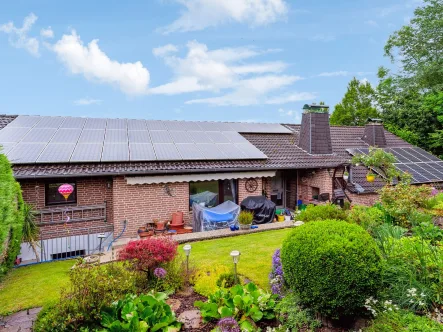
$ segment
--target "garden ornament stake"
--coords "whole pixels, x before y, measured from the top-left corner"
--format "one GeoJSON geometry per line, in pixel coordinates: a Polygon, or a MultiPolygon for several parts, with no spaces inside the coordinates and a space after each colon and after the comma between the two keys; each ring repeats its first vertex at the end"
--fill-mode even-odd
{"type": "Polygon", "coordinates": [[[234,269],[235,281],[236,285],[238,282],[237,269],[237,265],[239,261],[240,257],[240,252],[236,250],[232,251],[231,250],[230,256],[232,257],[234,265],[234,269]]]}
{"type": "Polygon", "coordinates": [[[183,248],[184,251],[186,256],[186,265],[187,279],[189,279],[189,258],[192,246],[188,244],[186,244],[183,248]]]}

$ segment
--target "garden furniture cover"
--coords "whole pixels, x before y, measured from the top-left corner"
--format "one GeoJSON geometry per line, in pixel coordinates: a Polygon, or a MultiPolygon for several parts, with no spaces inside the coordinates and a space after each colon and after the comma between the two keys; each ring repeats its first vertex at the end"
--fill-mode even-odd
{"type": "Polygon", "coordinates": [[[227,201],[217,206],[212,208],[207,208],[200,205],[194,202],[192,206],[193,214],[193,227],[194,231],[208,231],[212,230],[228,228],[233,225],[237,225],[237,221],[240,210],[240,206],[239,206],[231,201],[227,201]]]}
{"type": "Polygon", "coordinates": [[[264,196],[250,196],[246,198],[241,202],[241,209],[250,211],[254,213],[254,219],[253,224],[260,224],[271,223],[274,219],[276,211],[276,207],[275,203],[268,199],[264,196]]]}

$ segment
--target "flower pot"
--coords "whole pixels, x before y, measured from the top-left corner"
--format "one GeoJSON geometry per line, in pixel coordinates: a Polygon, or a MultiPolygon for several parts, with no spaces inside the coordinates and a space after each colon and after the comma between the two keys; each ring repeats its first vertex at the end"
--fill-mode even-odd
{"type": "Polygon", "coordinates": [[[158,221],[156,224],[156,230],[164,230],[165,228],[165,224],[166,226],[167,221],[158,221]]]}
{"type": "Polygon", "coordinates": [[[172,220],[171,225],[182,225],[184,224],[183,219],[183,212],[177,211],[179,212],[174,212],[172,215],[172,220]]]}
{"type": "Polygon", "coordinates": [[[145,232],[146,232],[146,227],[139,227],[138,232],[138,234],[145,232]]]}
{"type": "Polygon", "coordinates": [[[277,218],[278,222],[282,222],[285,221],[285,216],[283,215],[277,215],[277,218]]]}
{"type": "Polygon", "coordinates": [[[241,230],[249,230],[251,228],[251,224],[241,224],[239,225],[241,230]]]}
{"type": "Polygon", "coordinates": [[[375,176],[376,178],[375,174],[372,173],[368,173],[366,176],[367,182],[374,182],[375,180],[375,176]]]}
{"type": "Polygon", "coordinates": [[[348,181],[349,175],[343,175],[343,179],[346,181],[348,181]]]}

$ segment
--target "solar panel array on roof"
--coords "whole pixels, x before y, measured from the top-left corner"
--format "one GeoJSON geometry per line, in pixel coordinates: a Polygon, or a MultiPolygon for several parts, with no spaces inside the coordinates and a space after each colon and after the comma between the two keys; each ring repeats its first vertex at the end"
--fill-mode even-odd
{"type": "MultiPolygon", "coordinates": [[[[418,147],[403,148],[397,147],[399,148],[385,148],[384,151],[391,153],[395,156],[396,160],[395,167],[400,171],[409,173],[412,177],[412,183],[430,183],[443,181],[443,161],[435,156],[418,147]]],[[[346,149],[351,155],[362,154],[369,154],[369,148],[359,148],[355,149],[346,149]]]]}
{"type": "Polygon", "coordinates": [[[212,122],[111,119],[68,117],[31,116],[19,116],[0,131],[0,145],[6,146],[3,150],[14,163],[40,163],[117,161],[186,160],[260,159],[266,159],[266,156],[239,133],[280,133],[285,134],[293,132],[280,124],[267,124],[212,122]]]}

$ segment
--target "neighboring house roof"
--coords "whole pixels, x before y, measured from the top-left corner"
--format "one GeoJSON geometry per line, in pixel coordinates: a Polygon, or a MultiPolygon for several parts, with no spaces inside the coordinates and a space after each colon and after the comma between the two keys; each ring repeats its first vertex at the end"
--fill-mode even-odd
{"type": "Polygon", "coordinates": [[[11,122],[18,116],[16,115],[10,115],[0,114],[0,130],[10,123],[11,122]]]}

